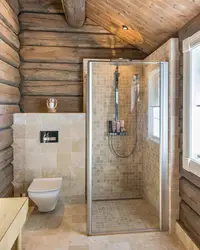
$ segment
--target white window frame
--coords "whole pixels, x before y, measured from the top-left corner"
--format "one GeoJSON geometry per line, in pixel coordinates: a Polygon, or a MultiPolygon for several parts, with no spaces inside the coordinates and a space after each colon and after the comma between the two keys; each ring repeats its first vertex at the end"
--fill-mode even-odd
{"type": "Polygon", "coordinates": [[[198,161],[192,158],[192,149],[191,151],[192,143],[192,123],[191,119],[192,111],[192,60],[192,49],[197,48],[195,47],[200,46],[200,31],[189,37],[183,41],[183,168],[188,171],[191,172],[200,177],[200,161],[198,161]]]}
{"type": "MultiPolygon", "coordinates": [[[[160,73],[159,68],[157,68],[150,73],[148,83],[148,138],[152,141],[156,143],[160,143],[160,130],[159,133],[159,137],[153,135],[153,118],[151,102],[152,96],[151,91],[152,83],[152,79],[154,79],[156,75],[157,77],[158,75],[158,82],[160,78],[160,73]]],[[[160,81],[158,84],[158,94],[159,96],[160,90],[160,81]]],[[[159,97],[158,95],[158,99],[160,103],[160,96],[159,97]]],[[[159,124],[159,131],[160,129],[160,123],[159,124]]],[[[158,107],[160,108],[160,104],[158,107]]],[[[160,113],[160,111],[158,112],[160,113]]],[[[158,115],[160,116],[160,114],[158,115]]],[[[158,120],[160,121],[160,119],[158,120]]]]}

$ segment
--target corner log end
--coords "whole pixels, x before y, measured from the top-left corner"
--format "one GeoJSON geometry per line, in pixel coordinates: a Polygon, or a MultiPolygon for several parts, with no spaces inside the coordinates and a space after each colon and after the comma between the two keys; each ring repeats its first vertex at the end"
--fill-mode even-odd
{"type": "Polygon", "coordinates": [[[85,0],[61,0],[63,7],[65,15],[65,18],[67,22],[70,27],[79,28],[83,26],[86,18],[85,9],[85,0]]]}

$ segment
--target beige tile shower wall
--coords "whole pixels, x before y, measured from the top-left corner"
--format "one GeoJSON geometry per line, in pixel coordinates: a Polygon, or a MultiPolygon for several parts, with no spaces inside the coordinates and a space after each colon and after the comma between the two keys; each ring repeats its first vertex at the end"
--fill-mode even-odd
{"type": "Polygon", "coordinates": [[[26,192],[27,188],[34,178],[57,177],[63,177],[63,182],[61,196],[62,201],[68,203],[81,203],[85,201],[85,114],[34,114],[28,113],[26,114],[14,114],[14,121],[13,129],[14,133],[14,142],[13,146],[14,150],[14,179],[15,195],[18,195],[22,192],[26,192]],[[40,143],[39,139],[40,131],[44,131],[59,131],[59,143],[50,143],[48,144],[40,143]]]}
{"type": "MultiPolygon", "coordinates": [[[[147,62],[164,61],[169,62],[169,106],[169,119],[168,123],[169,127],[168,131],[169,145],[168,158],[169,180],[169,218],[170,230],[171,232],[175,231],[175,223],[178,218],[179,208],[179,143],[178,145],[179,137],[179,78],[179,58],[178,39],[172,38],[144,60],[147,62]]],[[[143,188],[144,186],[144,195],[152,204],[157,210],[159,207],[159,180],[159,160],[158,156],[159,152],[159,146],[147,139],[144,143],[143,181],[144,181],[143,188]]],[[[144,80],[146,87],[147,85],[148,77],[147,70],[144,74],[144,80]]],[[[147,94],[144,101],[145,105],[145,112],[147,112],[147,94]]]]}
{"type": "Polygon", "coordinates": [[[107,63],[95,63],[92,65],[93,111],[93,199],[97,200],[104,199],[134,198],[138,198],[142,197],[142,154],[143,124],[142,108],[141,101],[138,105],[138,126],[136,129],[136,110],[133,112],[130,111],[131,105],[130,93],[131,87],[131,82],[134,74],[139,73],[142,77],[142,66],[135,67],[133,66],[119,66],[120,77],[119,84],[119,115],[120,119],[125,121],[125,126],[128,132],[128,136],[122,137],[113,137],[113,145],[116,151],[122,156],[130,154],[135,146],[137,133],[137,146],[134,151],[133,155],[126,159],[122,159],[112,154],[107,143],[109,143],[107,134],[108,130],[108,120],[112,120],[115,119],[115,91],[114,74],[116,67],[115,65],[107,63]]]}
{"type": "Polygon", "coordinates": [[[155,208],[158,214],[159,214],[159,209],[160,201],[159,203],[160,187],[160,170],[159,172],[160,164],[160,144],[148,138],[148,91],[148,83],[151,72],[152,72],[157,69],[159,70],[159,64],[144,64],[144,72],[143,70],[144,76],[144,89],[143,106],[144,110],[143,111],[145,115],[144,123],[145,137],[143,147],[143,156],[144,154],[143,161],[143,190],[144,198],[148,200],[151,205],[155,208]]]}

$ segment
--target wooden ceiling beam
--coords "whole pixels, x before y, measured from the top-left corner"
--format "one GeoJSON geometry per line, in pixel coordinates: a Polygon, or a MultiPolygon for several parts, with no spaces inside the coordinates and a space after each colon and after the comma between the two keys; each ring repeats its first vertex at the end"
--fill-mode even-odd
{"type": "Polygon", "coordinates": [[[78,28],[82,27],[84,23],[86,18],[86,13],[85,15],[86,10],[85,5],[85,0],[61,0],[63,7],[65,15],[66,20],[69,26],[76,28],[78,28]]]}

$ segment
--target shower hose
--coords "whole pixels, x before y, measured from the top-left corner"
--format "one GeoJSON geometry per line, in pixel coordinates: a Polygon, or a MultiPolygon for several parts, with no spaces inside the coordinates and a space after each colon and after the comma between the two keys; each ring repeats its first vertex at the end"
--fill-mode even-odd
{"type": "Polygon", "coordinates": [[[136,102],[135,108],[136,112],[136,122],[135,129],[136,133],[135,142],[132,149],[130,153],[126,155],[122,155],[119,153],[117,151],[114,147],[113,137],[115,136],[108,136],[108,145],[110,150],[113,154],[114,155],[120,158],[127,158],[131,156],[133,154],[134,154],[135,151],[137,146],[137,139],[138,141],[137,134],[137,128],[138,112],[137,107],[138,103],[136,102]]]}

